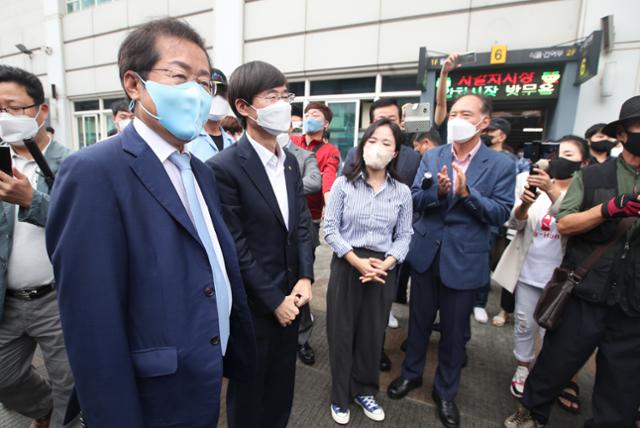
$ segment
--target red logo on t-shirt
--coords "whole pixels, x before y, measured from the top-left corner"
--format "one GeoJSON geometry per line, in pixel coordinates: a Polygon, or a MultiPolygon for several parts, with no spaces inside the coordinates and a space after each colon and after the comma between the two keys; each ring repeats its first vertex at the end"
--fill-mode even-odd
{"type": "Polygon", "coordinates": [[[550,215],[548,214],[544,216],[541,222],[541,230],[544,231],[550,231],[551,229],[551,224],[553,220],[553,217],[550,215]]]}

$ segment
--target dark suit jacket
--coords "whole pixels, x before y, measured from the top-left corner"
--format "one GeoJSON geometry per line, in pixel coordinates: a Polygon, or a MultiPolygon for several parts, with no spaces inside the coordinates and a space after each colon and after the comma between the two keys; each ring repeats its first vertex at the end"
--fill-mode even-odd
{"type": "Polygon", "coordinates": [[[217,424],[223,368],[226,376],[250,378],[255,370],[256,356],[255,339],[233,240],[223,220],[214,176],[202,162],[192,156],[191,165],[208,207],[224,257],[232,291],[231,336],[223,363],[218,336],[218,318],[215,298],[204,290],[214,286],[207,254],[162,164],[131,124],[123,133],[73,154],[63,162],[54,185],[46,230],[48,250],[54,266],[64,337],[81,407],[89,427],[211,427],[217,424]]]}
{"type": "MultiPolygon", "coordinates": [[[[408,186],[412,185],[419,167],[421,158],[419,153],[403,144],[401,145],[396,166],[396,169],[400,177],[402,182],[408,186]]],[[[345,167],[355,161],[356,147],[349,149],[345,162],[345,167]]]]}
{"type": "Polygon", "coordinates": [[[448,287],[455,289],[474,289],[486,285],[489,274],[490,230],[491,226],[498,227],[505,223],[509,216],[514,203],[515,173],[512,161],[506,156],[489,148],[480,142],[481,147],[472,160],[466,172],[467,184],[470,194],[467,198],[461,198],[453,194],[452,148],[450,143],[428,151],[424,155],[414,183],[411,189],[413,197],[413,210],[420,215],[414,225],[414,232],[408,256],[406,260],[415,271],[422,273],[429,269],[440,251],[439,264],[441,281],[448,287]],[[445,164],[452,183],[452,189],[446,197],[439,198],[437,192],[437,182],[427,190],[422,190],[421,183],[423,174],[429,170],[435,178],[445,164]]]}
{"type": "Polygon", "coordinates": [[[310,236],[310,219],[303,194],[303,187],[297,162],[292,154],[287,152],[284,168],[288,199],[289,216],[287,229],[263,164],[245,135],[235,144],[206,162],[214,171],[219,190],[225,219],[235,241],[242,275],[257,334],[266,335],[280,332],[280,326],[273,313],[300,278],[313,279],[313,248],[310,236]]]}

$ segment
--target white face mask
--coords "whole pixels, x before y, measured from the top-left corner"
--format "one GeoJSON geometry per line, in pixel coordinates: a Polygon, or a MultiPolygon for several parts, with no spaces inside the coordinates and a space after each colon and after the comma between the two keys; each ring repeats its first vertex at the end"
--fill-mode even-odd
{"type": "Polygon", "coordinates": [[[131,122],[131,119],[124,119],[122,120],[121,120],[116,123],[116,127],[118,131],[118,132],[122,132],[131,122]]]}
{"type": "Polygon", "coordinates": [[[610,152],[610,156],[615,158],[619,157],[623,150],[623,148],[622,144],[618,144],[616,147],[612,148],[610,152]]]}
{"type": "Polygon", "coordinates": [[[228,102],[223,96],[217,95],[212,98],[212,102],[208,116],[208,120],[218,122],[222,120],[229,112],[230,107],[228,102]]]}
{"type": "Polygon", "coordinates": [[[388,164],[390,163],[394,156],[395,152],[388,149],[379,144],[366,143],[363,150],[363,159],[366,166],[372,169],[376,170],[380,170],[385,169],[388,164]]]}
{"type": "Polygon", "coordinates": [[[275,136],[283,133],[287,133],[289,129],[291,121],[291,105],[283,100],[281,100],[266,107],[256,109],[256,108],[252,106],[257,114],[257,119],[252,119],[261,127],[266,131],[275,136]]]}
{"type": "Polygon", "coordinates": [[[461,144],[466,142],[473,138],[479,131],[476,128],[478,124],[482,121],[482,119],[475,125],[461,118],[456,117],[448,121],[447,130],[447,137],[448,143],[456,143],[461,144]]]}
{"type": "Polygon", "coordinates": [[[4,141],[12,145],[19,146],[23,146],[25,138],[26,139],[34,138],[42,126],[37,123],[36,118],[25,115],[19,115],[15,116],[3,111],[0,115],[0,137],[4,141]]]}
{"type": "Polygon", "coordinates": [[[283,148],[287,147],[290,141],[289,136],[287,133],[281,133],[276,136],[276,139],[280,147],[283,148]]]}

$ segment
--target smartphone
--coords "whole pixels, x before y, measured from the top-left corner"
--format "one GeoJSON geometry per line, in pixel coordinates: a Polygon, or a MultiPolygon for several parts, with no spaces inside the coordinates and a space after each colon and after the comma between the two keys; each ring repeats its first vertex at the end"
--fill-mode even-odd
{"type": "Polygon", "coordinates": [[[474,52],[469,52],[461,54],[458,58],[457,63],[463,65],[469,64],[473,64],[477,62],[477,54],[474,52]]]}
{"type": "Polygon", "coordinates": [[[12,170],[11,151],[8,146],[0,146],[0,170],[11,176],[12,176],[12,170]]]}
{"type": "Polygon", "coordinates": [[[416,133],[427,132],[431,127],[431,107],[429,103],[418,103],[416,104],[410,104],[403,106],[404,124],[405,132],[410,133],[416,133]]]}

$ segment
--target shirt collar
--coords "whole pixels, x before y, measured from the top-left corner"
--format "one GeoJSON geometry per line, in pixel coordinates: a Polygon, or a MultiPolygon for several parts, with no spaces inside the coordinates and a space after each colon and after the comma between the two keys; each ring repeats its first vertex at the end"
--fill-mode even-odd
{"type": "MultiPolygon", "coordinates": [[[[16,158],[27,159],[15,151],[12,145],[9,145],[12,158],[16,158]]],[[[51,144],[52,140],[50,136],[49,135],[47,144],[45,147],[42,151],[43,155],[46,153],[51,144]]],[[[32,161],[36,161],[33,159],[29,160],[32,161]]]]}
{"type": "Polygon", "coordinates": [[[463,163],[472,160],[473,158],[481,148],[482,140],[479,139],[477,143],[470,152],[465,155],[464,159],[459,159],[454,149],[454,145],[457,143],[451,143],[452,145],[451,149],[453,158],[455,161],[463,163]]]}
{"type": "MultiPolygon", "coordinates": [[[[133,123],[135,129],[143,140],[147,143],[156,156],[157,156],[161,163],[164,163],[173,152],[178,152],[177,148],[169,143],[149,127],[141,120],[135,117],[133,123]]],[[[190,156],[190,154],[185,148],[184,152],[190,156]]]]}
{"type": "Polygon", "coordinates": [[[267,167],[267,165],[275,165],[277,166],[281,164],[284,165],[284,161],[286,157],[283,150],[277,145],[278,154],[277,155],[270,151],[251,137],[249,133],[245,133],[250,143],[258,155],[263,165],[263,166],[267,167]]]}

